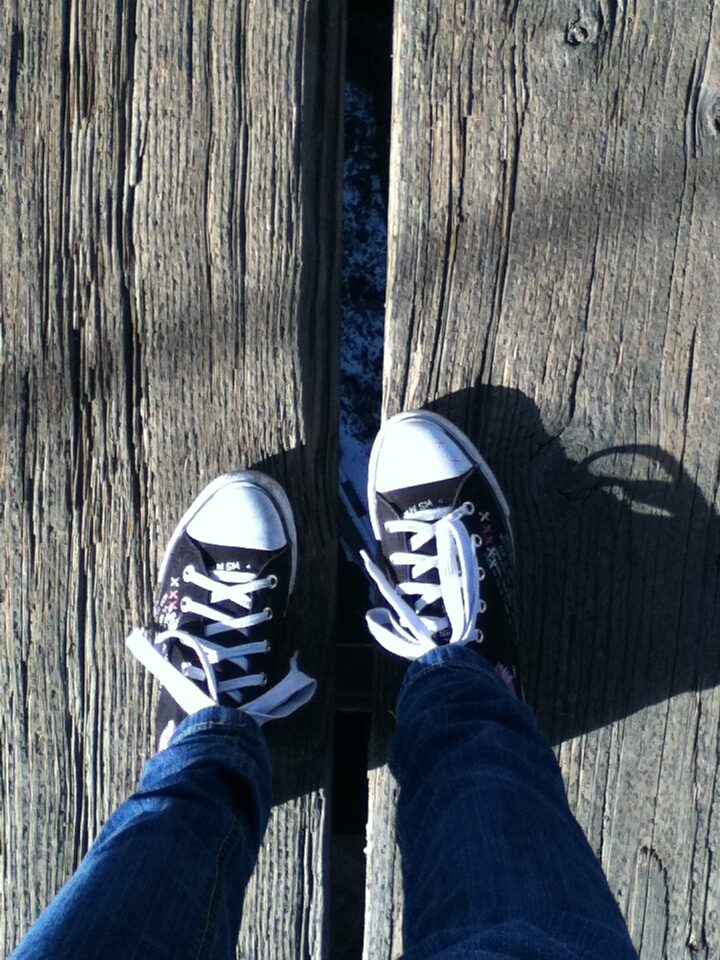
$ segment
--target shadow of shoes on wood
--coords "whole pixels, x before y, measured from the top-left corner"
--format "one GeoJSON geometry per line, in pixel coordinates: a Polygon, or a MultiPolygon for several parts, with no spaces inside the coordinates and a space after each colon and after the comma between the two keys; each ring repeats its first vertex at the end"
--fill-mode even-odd
{"type": "Polygon", "coordinates": [[[680,460],[653,444],[591,444],[592,430],[568,427],[554,435],[547,432],[536,404],[518,389],[481,385],[446,396],[429,406],[465,430],[495,472],[510,502],[518,559],[516,576],[520,658],[527,697],[551,743],[557,743],[603,726],[686,691],[713,687],[720,679],[718,572],[720,568],[720,525],[715,511],[680,460]]]}

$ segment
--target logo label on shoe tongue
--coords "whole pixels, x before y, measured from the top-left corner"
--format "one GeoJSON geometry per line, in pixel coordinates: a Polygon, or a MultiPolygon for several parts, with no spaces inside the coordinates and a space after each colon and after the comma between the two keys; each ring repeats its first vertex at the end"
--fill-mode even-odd
{"type": "Polygon", "coordinates": [[[249,564],[245,565],[238,561],[228,561],[226,562],[219,562],[215,564],[214,570],[217,572],[234,572],[249,569],[250,565],[249,564]]]}
{"type": "Polygon", "coordinates": [[[421,511],[433,508],[434,504],[432,500],[423,500],[412,506],[406,509],[405,514],[407,517],[421,511]]]}

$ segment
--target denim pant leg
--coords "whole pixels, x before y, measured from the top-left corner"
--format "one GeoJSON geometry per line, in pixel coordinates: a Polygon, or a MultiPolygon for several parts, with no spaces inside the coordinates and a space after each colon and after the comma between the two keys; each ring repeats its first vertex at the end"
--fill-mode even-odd
{"type": "Polygon", "coordinates": [[[400,788],[397,813],[398,838],[403,861],[405,960],[465,958],[501,960],[637,960],[627,930],[598,862],[569,809],[555,756],[539,731],[529,708],[515,699],[491,667],[475,650],[448,645],[434,650],[410,666],[398,700],[397,725],[390,762],[400,788]]]}
{"type": "Polygon", "coordinates": [[[104,827],[83,862],[19,945],[11,960],[71,960],[102,957],[108,960],[187,960],[198,958],[234,959],[245,887],[254,867],[270,810],[269,754],[265,738],[256,722],[235,709],[210,707],[182,721],[168,748],[148,761],[136,793],[120,806],[104,827]]]}

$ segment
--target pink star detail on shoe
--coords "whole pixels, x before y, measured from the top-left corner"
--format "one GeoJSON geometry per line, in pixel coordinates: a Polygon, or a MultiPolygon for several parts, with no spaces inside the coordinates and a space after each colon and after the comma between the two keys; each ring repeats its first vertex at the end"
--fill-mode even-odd
{"type": "Polygon", "coordinates": [[[517,699],[518,696],[515,684],[515,678],[511,670],[506,666],[501,663],[496,663],[494,666],[495,672],[510,690],[517,699]]]}

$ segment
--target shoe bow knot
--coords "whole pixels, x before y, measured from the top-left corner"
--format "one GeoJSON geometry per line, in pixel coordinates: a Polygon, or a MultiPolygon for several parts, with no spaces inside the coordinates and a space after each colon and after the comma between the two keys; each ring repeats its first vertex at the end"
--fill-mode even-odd
{"type": "Polygon", "coordinates": [[[393,612],[382,608],[370,610],[367,615],[368,629],[381,645],[391,652],[406,658],[415,659],[437,646],[439,640],[451,643],[464,644],[482,639],[482,633],[477,627],[477,618],[484,610],[485,606],[480,594],[480,585],[485,575],[483,568],[479,566],[476,552],[481,543],[479,536],[470,534],[462,519],[474,512],[473,504],[466,502],[453,511],[441,507],[416,512],[411,516],[385,522],[386,532],[410,534],[409,551],[390,554],[390,564],[411,568],[409,579],[394,585],[385,573],[365,552],[361,551],[367,571],[393,612]],[[431,570],[437,570],[437,583],[420,580],[431,570]],[[442,614],[422,612],[439,601],[443,610],[442,614]],[[434,540],[437,553],[418,553],[434,540]],[[417,597],[412,606],[407,597],[417,597]]]}

